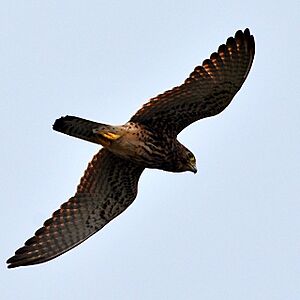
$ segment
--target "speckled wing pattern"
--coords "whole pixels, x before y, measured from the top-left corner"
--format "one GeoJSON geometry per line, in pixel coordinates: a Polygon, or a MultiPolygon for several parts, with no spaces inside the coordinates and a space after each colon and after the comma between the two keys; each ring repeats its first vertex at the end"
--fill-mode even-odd
{"type": "Polygon", "coordinates": [[[143,168],[131,163],[116,156],[105,149],[101,149],[94,157],[89,164],[87,169],[78,186],[76,194],[60,207],[60,209],[54,212],[52,217],[46,221],[43,226],[37,231],[33,237],[26,241],[24,246],[16,251],[14,256],[10,258],[7,262],[10,268],[41,263],[47,261],[56,257],[76,246],[95,233],[126,209],[133,201],[137,194],[137,184],[143,168]]]}
{"type": "Polygon", "coordinates": [[[197,120],[207,117],[213,116],[224,110],[241,87],[247,76],[253,61],[255,50],[254,39],[248,28],[243,32],[240,30],[236,32],[235,37],[228,38],[227,42],[219,47],[218,51],[212,54],[209,59],[204,60],[202,66],[198,66],[194,70],[181,86],[176,87],[151,99],[132,117],[130,121],[139,123],[147,126],[152,129],[165,130],[170,134],[176,135],[186,127],[197,120]]]}

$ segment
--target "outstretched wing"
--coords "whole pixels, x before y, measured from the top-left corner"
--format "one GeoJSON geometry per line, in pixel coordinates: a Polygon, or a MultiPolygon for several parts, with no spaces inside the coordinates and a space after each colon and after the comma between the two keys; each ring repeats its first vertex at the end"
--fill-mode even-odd
{"type": "Polygon", "coordinates": [[[87,169],[78,186],[76,194],[60,207],[60,209],[53,213],[53,216],[44,223],[43,227],[36,231],[33,237],[26,241],[24,246],[16,251],[14,256],[7,260],[8,268],[36,264],[48,261],[60,255],[76,246],[98,231],[127,208],[133,201],[137,194],[137,184],[143,168],[133,164],[116,156],[104,148],[97,153],[89,164],[87,169]]]}
{"type": "Polygon", "coordinates": [[[253,61],[255,50],[254,38],[250,33],[249,28],[244,31],[237,31],[234,38],[232,37],[228,38],[227,42],[219,47],[218,52],[213,53],[209,59],[204,60],[202,66],[196,67],[189,77],[183,84],[153,98],[147,103],[132,117],[130,121],[137,122],[154,129],[166,130],[175,136],[186,127],[197,120],[207,117],[213,116],[224,110],[241,87],[247,76],[251,67],[253,61]]]}

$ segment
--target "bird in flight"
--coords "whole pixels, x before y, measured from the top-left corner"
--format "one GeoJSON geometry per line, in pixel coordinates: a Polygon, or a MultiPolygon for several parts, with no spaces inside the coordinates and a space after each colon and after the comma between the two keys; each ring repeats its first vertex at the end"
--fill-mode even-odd
{"type": "Polygon", "coordinates": [[[254,58],[255,48],[254,38],[248,29],[236,31],[235,36],[227,39],[226,43],[219,46],[218,51],[211,54],[210,58],[203,61],[202,66],[197,66],[183,84],[165,92],[151,99],[138,110],[127,123],[121,126],[115,126],[98,123],[73,116],[66,116],[56,120],[52,129],[62,133],[104,146],[92,159],[79,183],[76,193],[56,211],[31,238],[26,241],[24,246],[17,250],[13,256],[7,260],[8,268],[38,264],[51,260],[78,245],[102,228],[126,209],[136,199],[138,180],[145,168],[165,170],[171,172],[181,172],[190,171],[196,173],[196,159],[192,152],[177,140],[177,135],[186,127],[198,120],[219,114],[227,107],[244,82],[250,70],[254,58]]]}

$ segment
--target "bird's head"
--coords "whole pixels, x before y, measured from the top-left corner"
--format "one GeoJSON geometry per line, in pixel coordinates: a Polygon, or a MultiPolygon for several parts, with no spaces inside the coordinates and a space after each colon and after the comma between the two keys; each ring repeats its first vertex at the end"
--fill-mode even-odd
{"type": "Polygon", "coordinates": [[[186,152],[187,158],[186,162],[187,170],[188,171],[190,171],[196,174],[197,173],[196,160],[196,159],[194,155],[191,151],[188,150],[187,154],[186,152]]]}
{"type": "Polygon", "coordinates": [[[191,151],[184,147],[183,151],[182,152],[180,164],[181,164],[181,170],[184,171],[190,171],[194,173],[197,173],[196,160],[195,156],[194,155],[191,151]]]}
{"type": "Polygon", "coordinates": [[[189,151],[187,154],[188,158],[188,164],[187,162],[188,170],[189,171],[190,171],[196,174],[197,173],[196,160],[196,159],[193,153],[189,151]]]}

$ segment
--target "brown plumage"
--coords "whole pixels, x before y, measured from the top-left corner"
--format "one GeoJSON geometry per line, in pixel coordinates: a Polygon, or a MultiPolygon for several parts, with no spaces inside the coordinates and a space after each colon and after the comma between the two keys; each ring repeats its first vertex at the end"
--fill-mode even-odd
{"type": "Polygon", "coordinates": [[[136,196],[139,177],[145,168],[155,168],[175,172],[191,171],[196,173],[196,161],[194,155],[176,139],[177,135],[186,127],[197,120],[218,114],[227,107],[246,79],[253,61],[255,49],[254,39],[247,28],[244,32],[239,31],[214,53],[192,72],[190,76],[183,84],[153,98],[140,109],[124,126],[113,126],[85,120],[77,117],[68,116],[57,119],[53,126],[54,130],[94,143],[101,144],[104,148],[97,153],[89,164],[78,186],[76,194],[60,207],[44,224],[7,262],[10,268],[41,263],[52,259],[76,246],[95,233],[122,212],[132,203],[136,196]]]}

